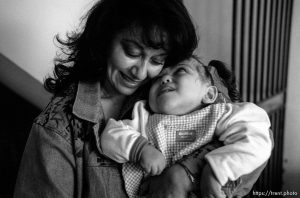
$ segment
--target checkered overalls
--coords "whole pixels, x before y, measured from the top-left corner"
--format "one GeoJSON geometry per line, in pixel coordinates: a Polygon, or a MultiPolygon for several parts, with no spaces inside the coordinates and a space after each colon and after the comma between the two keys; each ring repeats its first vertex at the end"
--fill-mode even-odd
{"type": "MultiPolygon", "coordinates": [[[[148,139],[166,158],[167,166],[171,165],[184,156],[190,154],[197,149],[210,142],[213,138],[217,123],[225,111],[225,104],[222,103],[210,105],[200,110],[195,111],[189,114],[181,116],[156,114],[150,115],[148,121],[146,128],[148,139]]],[[[122,172],[124,177],[126,190],[129,197],[132,198],[138,197],[137,195],[141,181],[144,176],[142,168],[137,164],[128,162],[124,164],[122,172]]]]}

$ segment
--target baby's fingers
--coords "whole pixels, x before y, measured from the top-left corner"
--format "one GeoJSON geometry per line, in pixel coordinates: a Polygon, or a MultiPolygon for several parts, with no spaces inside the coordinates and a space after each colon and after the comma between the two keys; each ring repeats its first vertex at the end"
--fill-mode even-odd
{"type": "Polygon", "coordinates": [[[142,165],[141,166],[143,170],[147,175],[150,174],[151,174],[151,167],[150,166],[142,165]]]}
{"type": "Polygon", "coordinates": [[[151,175],[154,176],[159,174],[159,170],[158,166],[152,166],[151,169],[151,175]]]}

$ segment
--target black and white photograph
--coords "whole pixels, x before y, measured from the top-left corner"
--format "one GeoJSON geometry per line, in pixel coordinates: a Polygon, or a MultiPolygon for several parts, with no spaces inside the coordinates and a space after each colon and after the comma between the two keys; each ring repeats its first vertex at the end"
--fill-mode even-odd
{"type": "Polygon", "coordinates": [[[1,111],[0,150],[1,158],[0,173],[1,183],[0,198],[204,198],[300,197],[300,53],[300,0],[42,0],[0,0],[0,97],[1,111]]]}

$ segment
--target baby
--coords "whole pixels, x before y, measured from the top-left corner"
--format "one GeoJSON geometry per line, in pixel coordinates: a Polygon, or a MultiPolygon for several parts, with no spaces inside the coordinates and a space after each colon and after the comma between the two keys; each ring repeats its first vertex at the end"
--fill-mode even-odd
{"type": "MultiPolygon", "coordinates": [[[[178,162],[183,156],[188,155],[215,139],[222,141],[224,145],[206,154],[205,158],[213,172],[212,177],[216,178],[218,185],[223,186],[229,181],[237,180],[241,176],[251,172],[267,161],[270,156],[272,145],[269,133],[270,123],[267,113],[253,103],[227,103],[225,99],[221,101],[223,94],[219,93],[208,67],[203,65],[198,58],[194,56],[173,67],[165,68],[154,81],[149,92],[149,101],[139,101],[135,104],[132,115],[132,120],[115,121],[111,118],[101,136],[101,152],[108,157],[120,163],[124,163],[122,172],[124,177],[126,190],[130,198],[137,197],[138,190],[142,179],[145,175],[159,175],[165,167],[178,162]]],[[[223,64],[216,64],[215,68],[219,75],[219,80],[227,85],[229,96],[233,99],[235,89],[228,80],[220,77],[225,72],[229,73],[223,64]]]]}

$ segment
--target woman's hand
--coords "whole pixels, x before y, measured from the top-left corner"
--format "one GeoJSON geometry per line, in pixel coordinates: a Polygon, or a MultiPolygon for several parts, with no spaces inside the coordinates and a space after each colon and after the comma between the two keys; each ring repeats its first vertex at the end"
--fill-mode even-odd
{"type": "Polygon", "coordinates": [[[188,177],[184,169],[179,165],[176,165],[176,164],[171,167],[164,170],[161,175],[149,177],[142,184],[140,190],[140,195],[145,196],[148,198],[187,198],[189,193],[192,189],[192,183],[188,177]]]}
{"type": "Polygon", "coordinates": [[[226,196],[222,189],[222,187],[215,176],[209,164],[206,164],[203,169],[200,183],[201,195],[202,198],[225,198],[226,196]]]}

